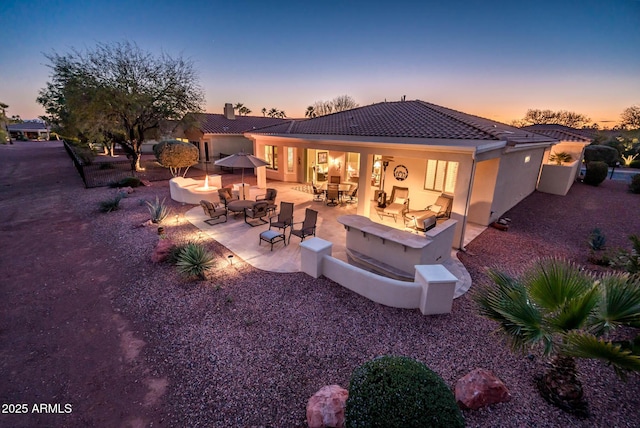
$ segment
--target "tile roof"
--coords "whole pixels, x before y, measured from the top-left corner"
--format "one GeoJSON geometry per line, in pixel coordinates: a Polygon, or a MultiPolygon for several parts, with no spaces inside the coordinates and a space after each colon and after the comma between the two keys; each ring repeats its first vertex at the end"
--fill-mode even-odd
{"type": "Polygon", "coordinates": [[[267,126],[288,122],[286,119],[255,116],[236,116],[235,119],[228,119],[225,115],[221,114],[202,113],[197,115],[200,125],[200,130],[206,134],[242,134],[242,133],[267,126]]]}
{"type": "Polygon", "coordinates": [[[522,129],[551,137],[561,141],[590,142],[596,137],[597,131],[590,129],[578,129],[556,124],[538,124],[520,128],[522,129]]]}
{"type": "Polygon", "coordinates": [[[9,130],[18,131],[35,131],[40,130],[44,131],[50,128],[43,122],[20,122],[22,123],[7,124],[9,130]]]}
{"type": "Polygon", "coordinates": [[[419,100],[411,101],[383,102],[306,120],[294,120],[254,131],[253,133],[277,135],[331,135],[368,137],[475,140],[506,141],[510,144],[541,142],[555,142],[553,138],[536,134],[498,122],[464,113],[419,100]]]}

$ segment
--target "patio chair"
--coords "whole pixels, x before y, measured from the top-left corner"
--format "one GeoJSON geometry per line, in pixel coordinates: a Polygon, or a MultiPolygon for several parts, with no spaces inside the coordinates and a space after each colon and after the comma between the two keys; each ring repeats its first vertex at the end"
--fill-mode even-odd
{"type": "Polygon", "coordinates": [[[409,211],[409,188],[403,187],[393,186],[390,199],[386,200],[386,206],[376,209],[381,219],[385,216],[389,216],[393,218],[396,223],[398,215],[399,216],[403,217],[405,212],[409,211]]]}
{"type": "Polygon", "coordinates": [[[320,189],[315,185],[312,185],[313,191],[314,196],[313,201],[324,201],[325,191],[320,189]]]}
{"type": "Polygon", "coordinates": [[[272,211],[275,212],[276,210],[276,202],[275,202],[277,195],[277,189],[271,188],[267,188],[266,190],[266,194],[261,195],[257,195],[255,199],[257,201],[265,201],[269,203],[268,211],[272,211]]]}
{"type": "Polygon", "coordinates": [[[244,221],[251,226],[254,227],[262,225],[269,222],[263,218],[269,214],[269,203],[266,201],[259,201],[254,203],[252,207],[244,209],[244,221]],[[258,223],[254,223],[247,221],[250,219],[258,220],[258,223]]]}
{"type": "Polygon", "coordinates": [[[336,202],[339,198],[339,185],[330,183],[327,186],[326,198],[327,202],[327,206],[335,206],[339,204],[336,202]]]}
{"type": "Polygon", "coordinates": [[[209,201],[201,200],[200,204],[203,208],[204,212],[209,218],[204,222],[210,225],[214,225],[220,223],[226,222],[228,213],[226,207],[219,204],[215,204],[209,201]],[[224,216],[224,222],[219,220],[224,216]],[[211,223],[215,221],[215,223],[211,223]]]}
{"type": "Polygon", "coordinates": [[[346,202],[349,204],[356,203],[357,201],[357,196],[358,186],[359,185],[355,184],[350,189],[347,194],[348,198],[349,198],[346,202]]]}
{"type": "Polygon", "coordinates": [[[280,202],[280,211],[277,216],[273,216],[269,218],[269,230],[273,227],[280,229],[283,229],[283,233],[285,233],[287,228],[292,226],[293,222],[293,216],[294,204],[289,202],[280,202]]]}
{"type": "Polygon", "coordinates": [[[421,230],[426,219],[428,224],[431,227],[430,217],[434,217],[436,219],[445,219],[450,218],[452,208],[453,196],[444,194],[441,194],[436,200],[434,204],[428,206],[423,210],[409,212],[405,213],[405,225],[411,227],[415,227],[421,230]]]}
{"type": "Polygon", "coordinates": [[[228,188],[220,188],[219,190],[218,188],[218,193],[220,201],[223,202],[225,207],[227,207],[229,202],[233,201],[234,200],[239,200],[239,196],[234,196],[232,192],[232,189],[228,188]]]}
{"type": "Polygon", "coordinates": [[[315,236],[316,227],[317,219],[318,212],[312,209],[306,208],[305,213],[305,217],[302,223],[294,223],[290,231],[289,238],[289,244],[291,237],[292,234],[300,238],[302,243],[307,236],[315,236]],[[298,229],[294,228],[296,224],[300,224],[302,226],[298,229]]]}

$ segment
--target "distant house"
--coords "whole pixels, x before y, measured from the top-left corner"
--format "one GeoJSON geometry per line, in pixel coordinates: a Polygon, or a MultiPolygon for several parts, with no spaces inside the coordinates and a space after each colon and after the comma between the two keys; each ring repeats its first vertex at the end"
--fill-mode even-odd
{"type": "Polygon", "coordinates": [[[12,139],[18,139],[23,137],[29,140],[50,140],[50,127],[46,123],[37,121],[28,121],[26,122],[16,123],[7,125],[8,130],[12,139]]]}
{"type": "Polygon", "coordinates": [[[267,126],[289,122],[284,119],[258,116],[236,116],[232,104],[226,103],[224,109],[224,114],[205,113],[196,115],[197,125],[182,132],[178,131],[176,136],[186,138],[198,147],[201,161],[214,161],[219,159],[220,154],[233,154],[243,151],[253,154],[253,143],[243,133],[267,126]]]}
{"type": "Polygon", "coordinates": [[[410,210],[419,210],[433,204],[442,192],[453,196],[452,218],[458,220],[454,246],[463,247],[465,230],[468,222],[486,226],[500,218],[503,214],[535,190],[542,165],[557,139],[422,101],[384,102],[307,120],[291,120],[265,128],[244,132],[253,143],[254,153],[272,163],[264,172],[258,171],[258,185],[264,188],[267,179],[295,182],[318,182],[337,175],[341,180],[358,184],[357,214],[375,219],[376,198],[381,190],[390,193],[393,186],[409,187],[410,210]],[[390,162],[385,172],[384,161],[390,162]]]}

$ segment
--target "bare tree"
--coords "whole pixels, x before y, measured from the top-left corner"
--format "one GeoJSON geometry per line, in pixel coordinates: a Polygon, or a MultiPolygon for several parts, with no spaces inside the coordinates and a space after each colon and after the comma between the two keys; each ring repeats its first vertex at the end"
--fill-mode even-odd
{"type": "Polygon", "coordinates": [[[591,119],[584,115],[578,113],[562,110],[558,111],[534,109],[529,109],[523,119],[512,122],[513,125],[519,127],[538,124],[557,124],[575,128],[581,128],[588,125],[591,119]]]}
{"type": "MultiPolygon", "coordinates": [[[[335,112],[339,112],[349,110],[359,106],[352,97],[345,95],[340,95],[329,101],[317,101],[306,109],[308,114],[312,110],[315,115],[312,117],[328,115],[335,112]]],[[[304,115],[308,117],[307,114],[304,115]]]]}
{"type": "Polygon", "coordinates": [[[633,106],[625,109],[621,115],[621,125],[627,128],[634,130],[640,129],[640,106],[633,106]]]}

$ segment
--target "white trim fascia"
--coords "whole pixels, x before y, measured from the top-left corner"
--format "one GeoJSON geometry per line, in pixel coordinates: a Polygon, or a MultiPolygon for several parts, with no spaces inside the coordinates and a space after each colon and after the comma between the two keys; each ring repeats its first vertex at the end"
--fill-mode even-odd
{"type": "Polygon", "coordinates": [[[518,144],[514,146],[507,146],[504,151],[504,153],[510,153],[528,150],[538,148],[550,147],[558,143],[558,141],[553,142],[535,143],[526,143],[518,144]]]}
{"type": "Polygon", "coordinates": [[[433,139],[421,138],[391,137],[364,137],[315,135],[303,134],[294,135],[274,134],[270,135],[262,134],[256,134],[248,132],[244,135],[253,140],[259,139],[263,141],[281,141],[285,140],[303,145],[317,145],[323,147],[338,147],[347,145],[354,147],[373,148],[372,144],[377,148],[403,149],[407,150],[426,149],[437,152],[460,153],[474,153],[500,149],[506,145],[506,141],[498,141],[485,144],[479,144],[482,140],[433,139]]]}

